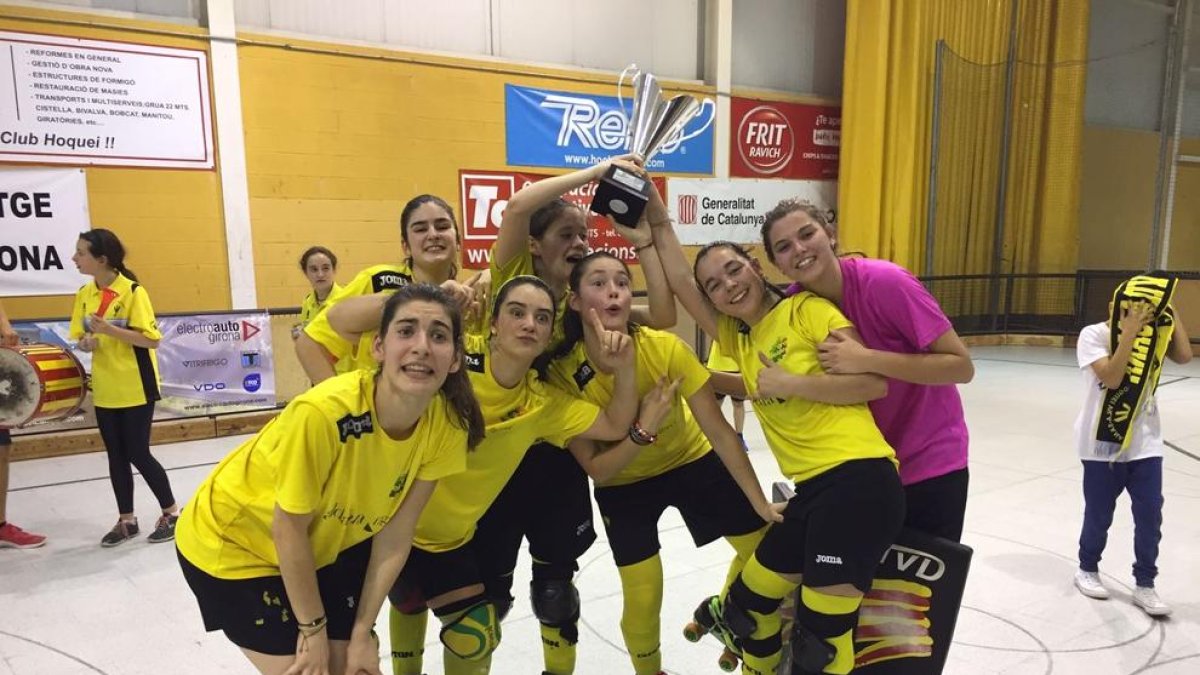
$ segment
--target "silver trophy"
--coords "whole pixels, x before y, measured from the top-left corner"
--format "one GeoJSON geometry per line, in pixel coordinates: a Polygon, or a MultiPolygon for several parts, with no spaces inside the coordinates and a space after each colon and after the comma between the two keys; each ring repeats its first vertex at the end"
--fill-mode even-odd
{"type": "MultiPolygon", "coordinates": [[[[676,145],[703,132],[712,121],[685,137],[682,133],[683,129],[710,101],[702,102],[692,95],[679,95],[664,101],[660,85],[654,75],[631,65],[621,75],[618,85],[619,101],[621,85],[627,74],[632,72],[633,106],[627,127],[627,150],[647,162],[667,145],[676,145]]],[[[635,228],[649,199],[649,190],[654,189],[650,181],[613,165],[600,179],[591,204],[591,211],[603,215],[611,215],[618,223],[635,228]]]]}

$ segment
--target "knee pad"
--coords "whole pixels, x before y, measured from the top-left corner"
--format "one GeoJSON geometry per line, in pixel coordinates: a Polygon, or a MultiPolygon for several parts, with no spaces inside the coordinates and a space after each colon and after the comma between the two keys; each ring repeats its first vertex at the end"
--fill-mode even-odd
{"type": "Polygon", "coordinates": [[[839,673],[850,672],[854,662],[853,632],[857,623],[858,609],[862,598],[831,595],[802,586],[791,638],[794,667],[796,673],[819,673],[824,672],[839,673]]]}
{"type": "Polygon", "coordinates": [[[803,675],[823,673],[836,657],[836,651],[829,643],[819,638],[797,622],[794,626],[790,638],[790,643],[792,655],[792,675],[803,675]]]}
{"type": "Polygon", "coordinates": [[[534,614],[542,624],[553,627],[562,627],[573,626],[580,617],[580,599],[578,591],[570,580],[536,580],[531,583],[531,601],[534,614]]]}
{"type": "Polygon", "coordinates": [[[490,655],[499,644],[501,638],[500,625],[496,607],[490,602],[480,601],[459,613],[451,614],[441,629],[439,636],[441,641],[448,651],[465,660],[474,661],[483,659],[490,655]]]}

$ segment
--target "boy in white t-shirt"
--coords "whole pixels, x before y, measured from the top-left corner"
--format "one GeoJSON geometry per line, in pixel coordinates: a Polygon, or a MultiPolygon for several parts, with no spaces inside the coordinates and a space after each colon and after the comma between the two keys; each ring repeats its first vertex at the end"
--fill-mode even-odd
{"type": "MultiPolygon", "coordinates": [[[[1079,549],[1080,567],[1075,576],[1075,585],[1083,595],[1097,599],[1108,599],[1109,592],[1099,578],[1098,565],[1105,547],[1118,496],[1124,491],[1129,491],[1135,527],[1134,541],[1135,561],[1133,568],[1136,585],[1133,602],[1150,616],[1167,616],[1172,609],[1159,598],[1154,588],[1159,541],[1161,537],[1163,440],[1159,416],[1153,395],[1147,397],[1141,413],[1135,416],[1130,440],[1125,451],[1118,454],[1105,454],[1096,447],[1097,418],[1106,390],[1120,387],[1133,350],[1135,335],[1156,316],[1150,303],[1137,302],[1121,311],[1119,344],[1110,356],[1110,325],[1106,322],[1089,325],[1082,330],[1077,343],[1077,358],[1086,387],[1085,403],[1075,423],[1076,443],[1084,471],[1083,486],[1085,509],[1079,549]]],[[[1176,363],[1188,363],[1192,356],[1189,340],[1181,320],[1175,313],[1175,324],[1166,356],[1176,363]]]]}

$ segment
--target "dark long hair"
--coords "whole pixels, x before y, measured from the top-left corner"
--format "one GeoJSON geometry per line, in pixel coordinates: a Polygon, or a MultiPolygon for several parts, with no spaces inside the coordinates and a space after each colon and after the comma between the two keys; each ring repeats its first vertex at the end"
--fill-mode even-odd
{"type": "Polygon", "coordinates": [[[102,228],[96,228],[80,233],[79,238],[87,242],[89,253],[96,258],[104,257],[110,267],[131,280],[137,282],[138,280],[135,274],[125,266],[124,261],[126,253],[124,246],[116,235],[110,230],[102,228]]]}
{"type": "MultiPolygon", "coordinates": [[[[547,364],[570,353],[576,345],[584,336],[584,329],[580,313],[568,306],[564,312],[563,321],[564,339],[545,356],[547,364]]],[[[592,263],[601,259],[611,259],[620,263],[626,274],[633,277],[627,264],[619,258],[606,250],[596,250],[585,256],[573,267],[569,279],[569,286],[572,293],[578,295],[581,287],[582,280],[592,263]]],[[[627,322],[627,329],[630,335],[634,335],[640,327],[637,323],[627,322]]]]}
{"type": "Polygon", "coordinates": [[[317,254],[322,254],[329,258],[332,267],[335,271],[338,263],[337,256],[331,250],[323,246],[312,246],[305,250],[300,259],[300,267],[302,271],[307,271],[307,262],[310,257],[317,254]]]}
{"type": "MultiPolygon", "coordinates": [[[[425,204],[432,203],[443,209],[448,215],[454,229],[456,242],[461,249],[462,240],[456,217],[453,209],[444,199],[432,194],[421,194],[409,200],[402,209],[401,218],[401,232],[402,240],[406,249],[409,247],[409,228],[411,219],[415,211],[425,204]]],[[[458,268],[457,263],[453,263],[451,267],[451,280],[457,276],[458,268]]],[[[411,256],[405,259],[411,270],[414,261],[411,256]]]]}
{"type": "Polygon", "coordinates": [[[440,390],[452,407],[458,420],[458,425],[468,432],[468,449],[474,449],[485,435],[485,424],[481,409],[474,395],[465,366],[462,318],[456,302],[437,286],[425,283],[406,285],[398,290],[386,301],[382,315],[379,332],[382,340],[387,334],[388,328],[397,311],[402,307],[412,302],[423,301],[441,305],[450,317],[456,354],[459,364],[458,370],[448,374],[440,390]]]}
{"type": "Polygon", "coordinates": [[[529,232],[530,236],[536,239],[541,239],[553,223],[557,221],[563,214],[575,211],[581,211],[580,207],[560,197],[534,210],[530,217],[529,232]]]}

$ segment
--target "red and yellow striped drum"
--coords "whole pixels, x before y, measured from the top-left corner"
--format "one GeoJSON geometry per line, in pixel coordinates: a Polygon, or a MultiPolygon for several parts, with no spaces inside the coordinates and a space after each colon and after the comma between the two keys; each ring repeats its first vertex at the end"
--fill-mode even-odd
{"type": "Polygon", "coordinates": [[[0,428],[20,427],[33,422],[48,422],[68,417],[79,410],[86,394],[85,371],[78,359],[68,350],[50,344],[31,344],[12,347],[0,347],[0,428]]]}

